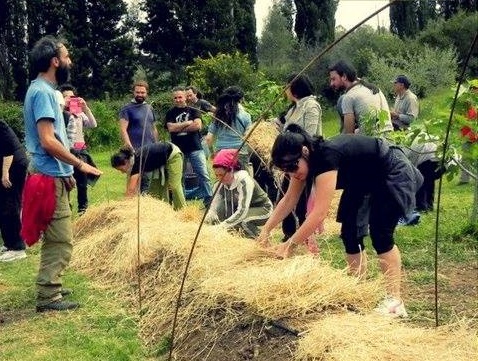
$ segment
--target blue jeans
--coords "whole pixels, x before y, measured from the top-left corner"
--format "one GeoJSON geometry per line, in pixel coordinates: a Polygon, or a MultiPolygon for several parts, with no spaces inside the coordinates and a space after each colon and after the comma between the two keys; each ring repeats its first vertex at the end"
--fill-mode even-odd
{"type": "MultiPolygon", "coordinates": [[[[198,176],[199,188],[200,193],[206,206],[210,203],[212,196],[212,189],[209,175],[207,166],[207,162],[203,149],[184,154],[184,160],[185,164],[189,159],[189,161],[194,172],[198,176]]],[[[184,172],[183,174],[183,185],[184,183],[184,172]]],[[[184,165],[184,169],[186,169],[186,165],[184,165]]]]}

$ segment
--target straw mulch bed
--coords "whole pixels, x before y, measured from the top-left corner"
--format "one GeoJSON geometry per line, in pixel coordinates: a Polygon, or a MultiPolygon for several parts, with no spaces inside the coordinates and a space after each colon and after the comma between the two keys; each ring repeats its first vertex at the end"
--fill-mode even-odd
{"type": "MultiPolygon", "coordinates": [[[[249,342],[254,331],[261,335],[263,327],[255,328],[253,326],[280,322],[298,331],[309,331],[299,344],[297,356],[305,359],[312,357],[326,360],[305,343],[311,337],[322,338],[323,331],[312,323],[322,318],[323,323],[334,315],[352,310],[361,314],[358,318],[368,322],[363,314],[367,314],[381,297],[379,281],[361,282],[307,254],[286,260],[276,260],[253,242],[214,226],[204,226],[197,240],[180,304],[175,340],[175,359],[203,360],[242,359],[249,357],[260,360],[290,360],[298,338],[292,336],[269,349],[277,354],[254,357],[256,351],[247,357],[238,350],[232,354],[218,354],[219,350],[241,348],[241,342],[249,342]],[[246,332],[244,338],[236,338],[246,332]]],[[[142,316],[140,322],[141,334],[147,345],[154,349],[170,335],[181,280],[202,213],[192,205],[176,213],[168,205],[150,197],[145,197],[138,200],[125,200],[90,208],[76,223],[76,240],[73,266],[106,285],[137,307],[141,280],[142,316]],[[140,222],[136,221],[139,207],[140,222]]],[[[354,339],[360,334],[372,340],[385,340],[382,329],[359,325],[347,336],[354,339]]],[[[332,343],[323,351],[325,356],[342,348],[332,343]]],[[[447,336],[456,343],[467,342],[463,337],[457,338],[451,333],[447,336]]],[[[372,353],[376,351],[374,344],[359,342],[372,353]]],[[[416,344],[416,353],[420,354],[423,346],[416,344]]]]}
{"type": "Polygon", "coordinates": [[[451,326],[443,326],[435,329],[413,328],[376,315],[360,315],[348,313],[339,315],[332,315],[312,324],[307,335],[299,340],[296,357],[300,360],[360,361],[364,360],[377,361],[424,361],[469,360],[476,359],[478,352],[478,342],[476,332],[470,332],[464,323],[451,326]]]}

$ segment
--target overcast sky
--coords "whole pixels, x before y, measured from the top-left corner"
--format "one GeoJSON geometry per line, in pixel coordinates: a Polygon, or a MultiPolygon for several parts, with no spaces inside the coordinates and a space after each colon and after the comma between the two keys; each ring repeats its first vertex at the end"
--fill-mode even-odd
{"type": "MultiPolygon", "coordinates": [[[[365,18],[371,13],[388,3],[388,0],[340,0],[336,13],[336,26],[341,25],[347,29],[349,29],[365,18]]],[[[257,34],[260,35],[264,21],[267,16],[269,8],[273,2],[272,0],[256,0],[255,7],[257,34]]],[[[389,25],[389,13],[388,8],[366,23],[374,27],[378,25],[388,27],[389,25]]]]}

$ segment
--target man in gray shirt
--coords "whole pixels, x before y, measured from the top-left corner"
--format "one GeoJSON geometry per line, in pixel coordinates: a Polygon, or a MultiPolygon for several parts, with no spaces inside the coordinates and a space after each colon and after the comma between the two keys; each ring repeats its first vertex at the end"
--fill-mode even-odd
{"type": "Polygon", "coordinates": [[[357,133],[365,135],[372,135],[377,136],[393,129],[390,117],[390,113],[387,101],[383,93],[375,86],[357,78],[356,70],[349,64],[343,61],[340,61],[329,68],[330,86],[335,90],[344,92],[339,99],[337,105],[337,109],[341,118],[341,133],[357,133]]]}
{"type": "Polygon", "coordinates": [[[417,97],[409,88],[411,84],[408,78],[404,75],[398,75],[394,82],[394,91],[396,95],[394,107],[391,112],[391,116],[394,130],[404,130],[408,129],[412,121],[418,116],[419,110],[418,100],[417,97]]]}

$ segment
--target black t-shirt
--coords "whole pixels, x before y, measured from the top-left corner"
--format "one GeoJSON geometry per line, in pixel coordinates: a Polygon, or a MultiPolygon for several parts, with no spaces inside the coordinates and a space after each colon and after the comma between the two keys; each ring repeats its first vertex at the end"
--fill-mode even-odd
{"type": "Polygon", "coordinates": [[[5,122],[0,120],[0,175],[2,171],[3,161],[3,157],[9,156],[13,155],[13,159],[12,166],[13,167],[17,164],[23,166],[28,166],[28,159],[25,151],[23,147],[18,138],[11,127],[8,126],[5,122]]]}
{"type": "Polygon", "coordinates": [[[202,111],[207,112],[211,112],[212,110],[212,104],[207,101],[204,99],[198,99],[198,101],[192,106],[202,111]]]}
{"type": "Polygon", "coordinates": [[[150,172],[158,169],[166,165],[168,159],[172,152],[172,145],[167,142],[157,142],[142,147],[135,152],[134,162],[133,166],[131,170],[131,175],[138,174],[139,171],[140,161],[143,172],[150,172]],[[142,159],[142,162],[139,160],[142,159]]]}
{"type": "Polygon", "coordinates": [[[316,149],[309,163],[311,165],[310,176],[315,177],[320,174],[333,170],[338,170],[337,189],[352,189],[364,192],[368,192],[384,182],[384,154],[386,147],[382,139],[358,135],[344,134],[331,138],[320,143],[316,144],[316,149]]]}
{"type": "MultiPolygon", "coordinates": [[[[193,132],[188,132],[170,133],[172,143],[178,146],[183,153],[186,154],[202,149],[200,131],[195,131],[193,132]]],[[[166,114],[166,119],[165,126],[167,129],[167,123],[179,123],[184,122],[189,120],[193,120],[198,118],[201,119],[201,115],[199,110],[187,106],[182,108],[176,107],[171,108],[166,114]]]]}

